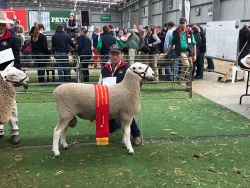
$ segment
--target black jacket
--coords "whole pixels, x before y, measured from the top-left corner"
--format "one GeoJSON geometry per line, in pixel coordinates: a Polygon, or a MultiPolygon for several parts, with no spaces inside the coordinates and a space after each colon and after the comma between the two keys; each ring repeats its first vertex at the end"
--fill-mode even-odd
{"type": "Polygon", "coordinates": [[[110,46],[116,43],[116,38],[111,35],[113,34],[109,33],[103,33],[101,36],[102,43],[101,54],[102,55],[109,55],[110,50],[110,46]]]}
{"type": "Polygon", "coordinates": [[[76,46],[73,42],[70,36],[70,35],[63,31],[60,31],[60,30],[56,32],[52,37],[52,49],[54,52],[58,52],[69,53],[69,49],[70,49],[69,45],[73,47],[74,48],[76,48],[76,46]]]}
{"type": "Polygon", "coordinates": [[[34,36],[31,37],[31,41],[32,53],[35,54],[42,53],[40,54],[49,55],[50,53],[50,51],[48,49],[47,37],[44,34],[40,33],[40,34],[37,41],[33,41],[33,38],[34,36]]]}
{"type": "Polygon", "coordinates": [[[240,51],[248,40],[249,31],[246,27],[246,29],[242,28],[239,33],[239,49],[240,51]]]}
{"type": "Polygon", "coordinates": [[[122,60],[120,64],[112,75],[112,72],[110,68],[110,66],[107,62],[105,65],[102,69],[101,71],[102,77],[102,78],[109,77],[113,76],[117,78],[116,83],[120,83],[124,78],[126,72],[129,67],[129,65],[127,64],[122,60]]]}
{"type": "Polygon", "coordinates": [[[84,35],[82,35],[77,38],[78,48],[78,53],[79,57],[81,55],[92,55],[92,52],[91,45],[92,47],[91,40],[84,35]]]}
{"type": "MultiPolygon", "coordinates": [[[[178,56],[180,56],[181,50],[180,35],[180,28],[177,28],[177,29],[173,31],[174,42],[175,48],[175,54],[178,56]]],[[[191,37],[192,40],[192,37],[191,36],[193,35],[191,31],[188,28],[186,31],[187,42],[188,41],[188,37],[191,37]]],[[[190,56],[193,55],[192,48],[191,50],[192,44],[190,45],[189,46],[190,56]]],[[[191,42],[193,43],[193,41],[191,42]]]]}
{"type": "MultiPolygon", "coordinates": [[[[11,34],[9,30],[6,30],[5,34],[1,37],[0,38],[0,51],[2,51],[11,48],[13,52],[14,56],[14,67],[18,68],[16,69],[21,69],[20,60],[20,43],[18,38],[11,34]]],[[[4,70],[12,61],[10,61],[0,64],[0,71],[4,70]]]]}

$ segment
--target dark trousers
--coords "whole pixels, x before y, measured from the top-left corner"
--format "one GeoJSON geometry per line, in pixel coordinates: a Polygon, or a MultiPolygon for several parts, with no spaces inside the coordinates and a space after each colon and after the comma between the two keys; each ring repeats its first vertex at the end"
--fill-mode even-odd
{"type": "MultiPolygon", "coordinates": [[[[110,120],[109,121],[109,132],[111,133],[115,131],[117,129],[121,127],[121,124],[119,119],[112,119],[110,120]]],[[[131,134],[133,138],[141,136],[140,135],[140,131],[136,123],[134,117],[130,127],[131,130],[131,134]]]]}
{"type": "Polygon", "coordinates": [[[89,70],[88,68],[91,57],[91,55],[88,55],[84,56],[84,55],[80,57],[80,61],[81,61],[82,68],[83,82],[89,82],[89,70]]]}
{"type": "Polygon", "coordinates": [[[35,61],[37,66],[39,70],[38,71],[38,79],[39,83],[43,83],[44,81],[45,70],[42,68],[46,67],[46,64],[48,60],[48,56],[45,56],[44,53],[35,53],[37,54],[33,54],[34,61],[35,61]]]}

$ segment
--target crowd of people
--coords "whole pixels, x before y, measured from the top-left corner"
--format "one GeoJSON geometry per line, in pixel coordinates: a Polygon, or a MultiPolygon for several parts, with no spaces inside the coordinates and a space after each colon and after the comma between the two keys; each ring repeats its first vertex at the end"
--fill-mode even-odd
{"type": "MultiPolygon", "coordinates": [[[[129,29],[126,28],[122,29],[113,26],[109,24],[102,27],[95,27],[94,32],[90,33],[86,27],[79,28],[73,14],[70,14],[69,20],[65,27],[62,25],[58,26],[56,33],[52,37],[52,45],[49,54],[47,38],[43,33],[45,29],[43,24],[35,22],[29,33],[32,43],[33,55],[37,55],[41,54],[46,55],[54,54],[57,62],[58,72],[60,82],[67,82],[71,79],[70,70],[63,67],[69,67],[67,52],[74,50],[79,55],[82,62],[83,82],[89,82],[89,72],[88,67],[91,61],[92,56],[93,54],[94,68],[99,65],[104,66],[110,58],[109,52],[111,44],[117,44],[121,47],[124,57],[128,59],[127,63],[132,64],[137,60],[146,62],[152,67],[155,73],[155,81],[159,81],[159,75],[163,74],[161,69],[165,69],[165,80],[169,81],[178,80],[185,78],[190,79],[187,74],[191,71],[194,79],[203,79],[204,65],[204,57],[206,50],[206,37],[202,27],[198,25],[193,25],[191,28],[187,27],[187,20],[184,18],[180,18],[179,27],[176,27],[174,22],[165,23],[163,27],[154,25],[152,24],[148,26],[136,25],[129,29]],[[173,61],[168,59],[176,59],[179,57],[184,57],[189,56],[190,49],[185,47],[190,47],[188,35],[180,41],[181,43],[181,47],[183,47],[182,43],[184,40],[184,48],[181,49],[182,52],[189,52],[185,55],[176,53],[177,48],[175,43],[177,39],[172,37],[176,31],[183,37],[182,33],[190,34],[195,51],[191,50],[196,57],[192,59],[193,66],[193,70],[185,69],[186,66],[191,67],[189,61],[185,60],[179,61],[177,60],[173,61]],[[36,38],[37,42],[33,40],[35,31],[43,37],[36,38]],[[61,33],[63,37],[62,41],[56,40],[61,33]],[[164,55],[166,59],[159,62],[159,58],[164,55]],[[171,47],[172,49],[168,52],[171,47]]],[[[207,58],[208,68],[207,66],[208,71],[213,71],[214,69],[213,59],[207,58]]],[[[38,70],[39,82],[44,82],[44,70],[38,70]]],[[[44,66],[35,57],[38,67],[44,66]]],[[[14,31],[18,31],[16,28],[14,31]]]]}

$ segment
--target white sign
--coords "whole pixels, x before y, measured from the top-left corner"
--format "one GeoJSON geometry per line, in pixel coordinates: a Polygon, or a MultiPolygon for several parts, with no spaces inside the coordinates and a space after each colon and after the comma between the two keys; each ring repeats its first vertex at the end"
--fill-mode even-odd
{"type": "Polygon", "coordinates": [[[115,85],[116,83],[116,79],[118,78],[114,77],[107,77],[103,78],[103,80],[102,85],[110,86],[111,85],[115,85]]]}
{"type": "Polygon", "coordinates": [[[7,49],[0,52],[0,64],[10,61],[15,59],[13,53],[12,49],[10,48],[7,49]]]}
{"type": "Polygon", "coordinates": [[[241,29],[239,25],[241,21],[234,20],[236,21],[224,21],[208,22],[206,26],[206,33],[207,49],[206,56],[210,56],[216,58],[234,61],[236,60],[237,51],[238,43],[239,30],[241,29]]]}

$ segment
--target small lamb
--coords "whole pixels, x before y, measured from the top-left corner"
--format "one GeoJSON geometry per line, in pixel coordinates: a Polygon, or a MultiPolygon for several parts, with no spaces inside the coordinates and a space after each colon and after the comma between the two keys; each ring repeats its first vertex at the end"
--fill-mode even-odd
{"type": "MultiPolygon", "coordinates": [[[[66,141],[66,131],[68,126],[73,127],[77,124],[76,116],[81,117],[79,118],[90,120],[94,120],[96,115],[95,96],[95,92],[94,85],[90,84],[74,83],[59,85],[54,91],[54,95],[56,103],[59,116],[59,121],[57,125],[54,130],[53,145],[52,151],[53,151],[55,156],[60,156],[59,147],[59,137],[60,139],[60,143],[65,150],[69,147],[66,141]]],[[[128,148],[129,154],[134,154],[130,139],[130,127],[132,120],[141,109],[140,100],[140,89],[141,85],[145,83],[147,79],[154,79],[154,73],[152,69],[148,66],[144,64],[140,63],[133,63],[127,71],[124,78],[122,82],[115,85],[108,86],[110,106],[109,117],[111,119],[117,118],[121,120],[121,125],[124,131],[123,140],[124,145],[128,148]]]]}

